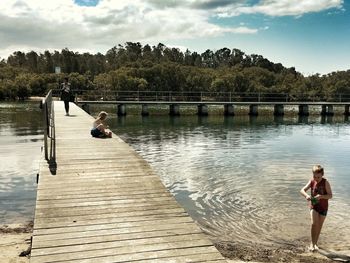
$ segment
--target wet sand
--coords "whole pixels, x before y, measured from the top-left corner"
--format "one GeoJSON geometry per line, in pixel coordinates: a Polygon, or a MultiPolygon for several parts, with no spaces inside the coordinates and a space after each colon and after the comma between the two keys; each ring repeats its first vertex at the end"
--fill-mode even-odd
{"type": "Polygon", "coordinates": [[[306,247],[300,246],[297,247],[295,246],[282,245],[281,247],[270,247],[261,245],[256,243],[248,244],[241,244],[233,242],[222,241],[214,242],[216,247],[221,253],[230,263],[248,262],[252,263],[257,262],[292,262],[315,263],[324,263],[333,262],[332,260],[321,254],[317,252],[312,253],[307,251],[306,247]]]}

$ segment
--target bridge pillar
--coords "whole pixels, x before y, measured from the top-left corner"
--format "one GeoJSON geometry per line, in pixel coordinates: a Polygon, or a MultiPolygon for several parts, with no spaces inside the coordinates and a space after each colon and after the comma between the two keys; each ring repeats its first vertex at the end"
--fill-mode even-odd
{"type": "Polygon", "coordinates": [[[307,124],[309,123],[309,116],[307,115],[299,115],[298,118],[298,123],[302,123],[307,124]]]}
{"type": "Polygon", "coordinates": [[[321,122],[320,120],[321,124],[329,123],[332,123],[333,121],[333,115],[321,115],[321,122]]]}
{"type": "Polygon", "coordinates": [[[258,105],[249,105],[249,115],[252,116],[258,116],[258,105]]]}
{"type": "Polygon", "coordinates": [[[234,106],[231,104],[225,104],[224,107],[224,115],[227,116],[234,116],[234,106]]]}
{"type": "Polygon", "coordinates": [[[309,116],[309,106],[307,105],[299,105],[299,110],[298,115],[303,116],[309,116]]]}
{"type": "Polygon", "coordinates": [[[344,115],[346,116],[350,116],[350,110],[349,112],[350,105],[345,105],[344,108],[344,115]]]}
{"type": "Polygon", "coordinates": [[[89,105],[84,103],[83,105],[82,103],[82,109],[89,114],[90,114],[90,109],[89,105]]]}
{"type": "Polygon", "coordinates": [[[200,116],[208,116],[208,109],[207,105],[203,104],[201,104],[196,107],[198,108],[197,115],[200,116]]]}
{"type": "Polygon", "coordinates": [[[177,104],[170,104],[169,107],[169,115],[172,116],[179,116],[180,114],[179,109],[179,105],[177,104]]]}
{"type": "Polygon", "coordinates": [[[148,106],[147,104],[142,104],[142,108],[141,115],[144,116],[148,116],[149,115],[148,106]]]}
{"type": "Polygon", "coordinates": [[[275,105],[274,106],[274,116],[283,116],[284,114],[284,105],[282,104],[277,104],[275,105]]]}
{"type": "Polygon", "coordinates": [[[120,116],[125,116],[126,114],[126,106],[123,104],[118,104],[117,109],[117,115],[120,116]]]}
{"type": "Polygon", "coordinates": [[[334,105],[322,105],[321,115],[326,116],[326,115],[328,116],[332,116],[334,115],[333,106],[334,105]]]}

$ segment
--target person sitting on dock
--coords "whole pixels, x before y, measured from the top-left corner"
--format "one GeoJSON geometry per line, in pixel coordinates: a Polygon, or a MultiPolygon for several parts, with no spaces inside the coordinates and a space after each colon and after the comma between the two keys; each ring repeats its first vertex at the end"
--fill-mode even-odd
{"type": "Polygon", "coordinates": [[[112,138],[112,132],[108,129],[106,128],[109,127],[105,125],[104,122],[106,119],[108,115],[105,111],[101,111],[98,115],[98,116],[93,123],[93,127],[91,130],[91,135],[96,138],[112,138]]]}

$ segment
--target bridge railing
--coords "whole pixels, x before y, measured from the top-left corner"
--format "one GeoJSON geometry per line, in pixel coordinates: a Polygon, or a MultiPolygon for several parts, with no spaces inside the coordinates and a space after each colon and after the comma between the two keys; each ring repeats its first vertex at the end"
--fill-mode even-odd
{"type": "MultiPolygon", "coordinates": [[[[124,91],[102,90],[73,90],[72,93],[74,94],[75,100],[84,101],[153,101],[157,102],[160,101],[166,102],[175,101],[183,101],[220,102],[292,102],[296,101],[313,102],[323,101],[342,102],[350,102],[350,94],[343,94],[325,95],[301,93],[286,93],[264,92],[213,92],[191,91],[124,91]]],[[[53,94],[58,97],[59,91],[55,90],[53,94]]]]}
{"type": "Polygon", "coordinates": [[[52,91],[51,89],[43,100],[42,99],[41,105],[43,121],[44,133],[44,149],[45,159],[49,162],[55,162],[56,158],[56,151],[55,130],[54,108],[54,106],[52,98],[52,91]]]}

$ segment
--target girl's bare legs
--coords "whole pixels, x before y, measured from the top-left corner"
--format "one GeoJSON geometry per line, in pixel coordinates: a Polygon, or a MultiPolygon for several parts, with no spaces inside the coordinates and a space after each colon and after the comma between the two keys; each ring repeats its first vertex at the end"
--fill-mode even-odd
{"type": "Polygon", "coordinates": [[[98,124],[96,128],[102,132],[103,133],[105,133],[105,129],[103,124],[99,124],[99,126],[98,124]]]}
{"type": "Polygon", "coordinates": [[[109,129],[105,129],[104,125],[103,124],[99,124],[97,127],[97,129],[98,129],[106,136],[110,138],[112,138],[112,133],[109,129]]]}
{"type": "Polygon", "coordinates": [[[319,213],[312,209],[310,212],[311,220],[311,239],[310,250],[313,251],[316,249],[318,249],[317,244],[318,240],[323,224],[326,217],[319,214],[319,213]]]}
{"type": "Polygon", "coordinates": [[[318,222],[319,222],[317,230],[316,237],[315,249],[318,249],[317,242],[318,244],[318,241],[321,231],[323,224],[325,220],[326,216],[321,215],[317,213],[318,215],[318,222]]]}
{"type": "Polygon", "coordinates": [[[112,138],[112,132],[108,129],[106,129],[105,132],[107,137],[112,138]]]}

